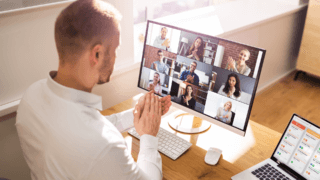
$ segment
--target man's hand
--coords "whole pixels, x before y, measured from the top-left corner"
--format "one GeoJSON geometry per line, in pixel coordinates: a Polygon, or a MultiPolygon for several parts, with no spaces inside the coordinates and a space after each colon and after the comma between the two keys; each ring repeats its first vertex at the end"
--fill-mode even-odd
{"type": "Polygon", "coordinates": [[[156,63],[154,63],[154,69],[157,71],[159,71],[156,63]]]}
{"type": "MultiPolygon", "coordinates": [[[[166,96],[161,98],[160,97],[161,107],[161,115],[165,115],[169,110],[169,109],[172,104],[171,100],[171,96],[169,95],[166,96]]],[[[141,111],[143,110],[145,105],[146,99],[147,94],[150,94],[154,92],[155,91],[152,91],[148,92],[145,96],[144,94],[141,98],[140,96],[138,103],[136,104],[139,105],[141,111]]]]}
{"type": "Polygon", "coordinates": [[[170,40],[168,38],[166,39],[165,40],[162,44],[162,46],[166,46],[168,48],[170,47],[169,43],[170,45],[170,40]]]}
{"type": "Polygon", "coordinates": [[[185,81],[192,83],[194,82],[194,76],[191,76],[190,74],[187,76],[187,80],[185,81]]]}
{"type": "Polygon", "coordinates": [[[134,125],[137,132],[140,136],[146,134],[154,136],[156,136],[159,130],[161,121],[161,103],[159,100],[159,98],[152,93],[148,93],[145,98],[145,103],[143,111],[140,108],[139,104],[136,105],[134,112],[134,125]]]}

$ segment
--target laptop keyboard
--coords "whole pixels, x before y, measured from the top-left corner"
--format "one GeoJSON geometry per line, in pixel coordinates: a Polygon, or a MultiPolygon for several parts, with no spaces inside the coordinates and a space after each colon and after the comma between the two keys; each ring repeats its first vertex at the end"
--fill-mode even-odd
{"type": "Polygon", "coordinates": [[[267,162],[267,164],[259,168],[254,171],[250,172],[254,175],[260,180],[291,180],[275,168],[269,164],[267,162]]]}

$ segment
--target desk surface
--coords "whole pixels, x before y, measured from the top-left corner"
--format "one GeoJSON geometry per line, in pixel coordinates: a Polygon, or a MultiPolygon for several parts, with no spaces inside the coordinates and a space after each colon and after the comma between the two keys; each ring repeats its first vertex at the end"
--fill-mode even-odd
{"type": "MultiPolygon", "coordinates": [[[[160,153],[163,161],[163,175],[164,179],[229,179],[236,174],[272,156],[272,154],[281,136],[281,134],[277,132],[252,121],[249,121],[249,123],[245,137],[240,136],[213,124],[207,132],[201,134],[191,135],[178,133],[169,127],[168,122],[173,116],[173,115],[178,109],[171,106],[170,110],[164,118],[162,118],[161,127],[187,140],[193,144],[190,149],[175,161],[160,153]],[[204,158],[209,147],[216,147],[222,150],[222,155],[217,165],[213,166],[208,165],[204,162],[204,158]]],[[[112,107],[101,112],[104,115],[108,115],[126,110],[132,108],[136,103],[141,94],[112,107]]],[[[132,142],[137,140],[131,137],[125,132],[123,135],[127,143],[130,150],[132,150],[132,142]]],[[[136,155],[134,152],[132,157],[136,160],[136,155]]]]}

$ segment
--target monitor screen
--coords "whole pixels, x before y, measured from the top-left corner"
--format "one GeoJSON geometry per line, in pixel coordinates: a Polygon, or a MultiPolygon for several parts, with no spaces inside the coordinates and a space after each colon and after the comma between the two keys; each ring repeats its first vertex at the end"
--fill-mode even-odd
{"type": "Polygon", "coordinates": [[[272,159],[276,161],[279,161],[289,168],[297,173],[307,179],[320,179],[320,128],[316,125],[299,116],[294,114],[291,119],[278,145],[273,154],[272,159]]]}
{"type": "Polygon", "coordinates": [[[245,132],[248,122],[265,54],[265,50],[247,45],[207,35],[152,21],[148,21],[140,72],[138,84],[138,87],[147,91],[154,90],[155,93],[161,96],[171,95],[172,101],[179,107],[186,108],[193,113],[211,121],[218,121],[232,128],[245,132]]]}

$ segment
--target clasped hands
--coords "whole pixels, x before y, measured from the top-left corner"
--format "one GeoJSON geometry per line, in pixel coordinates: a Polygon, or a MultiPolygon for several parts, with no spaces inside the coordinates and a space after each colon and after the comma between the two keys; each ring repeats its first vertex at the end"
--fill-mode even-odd
{"type": "Polygon", "coordinates": [[[154,95],[153,91],[150,92],[149,92],[145,95],[141,97],[135,107],[134,112],[133,110],[134,118],[134,125],[137,132],[140,136],[146,134],[154,136],[156,136],[159,130],[161,121],[161,116],[167,113],[171,105],[172,105],[171,100],[171,96],[169,95],[160,99],[158,96],[154,95]]]}
{"type": "Polygon", "coordinates": [[[192,83],[194,82],[194,76],[192,76],[190,74],[186,76],[188,77],[187,78],[186,81],[192,83]]]}
{"type": "Polygon", "coordinates": [[[196,60],[200,61],[200,58],[197,54],[198,49],[196,49],[192,51],[192,55],[191,53],[188,57],[187,55],[188,58],[193,58],[194,56],[196,60]]]}
{"type": "Polygon", "coordinates": [[[152,91],[154,91],[155,87],[154,84],[150,83],[152,84],[149,84],[149,88],[148,86],[147,90],[152,91]]]}
{"type": "Polygon", "coordinates": [[[228,70],[233,69],[235,69],[235,60],[231,57],[229,55],[228,60],[228,69],[227,67],[228,70]]]}
{"type": "Polygon", "coordinates": [[[233,95],[235,91],[236,90],[234,86],[232,88],[230,85],[230,89],[227,95],[229,97],[233,95]]]}

